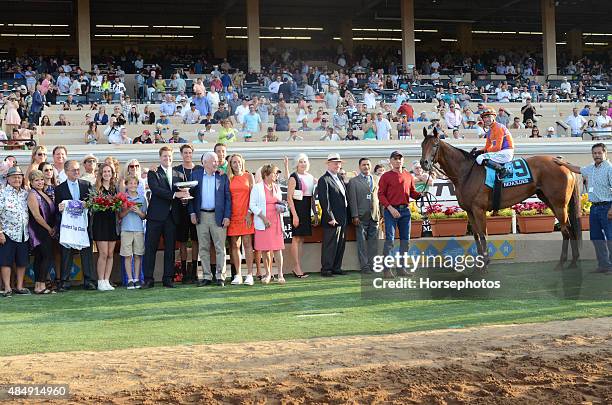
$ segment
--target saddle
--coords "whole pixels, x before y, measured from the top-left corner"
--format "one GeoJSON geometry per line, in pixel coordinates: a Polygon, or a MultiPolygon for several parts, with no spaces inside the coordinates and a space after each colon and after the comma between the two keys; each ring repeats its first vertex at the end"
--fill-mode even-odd
{"type": "Polygon", "coordinates": [[[529,167],[525,159],[519,158],[511,161],[503,165],[507,174],[501,178],[496,170],[485,165],[485,173],[486,171],[485,182],[486,186],[493,189],[493,210],[498,210],[500,205],[502,188],[507,188],[527,184],[533,181],[533,178],[529,167]]]}

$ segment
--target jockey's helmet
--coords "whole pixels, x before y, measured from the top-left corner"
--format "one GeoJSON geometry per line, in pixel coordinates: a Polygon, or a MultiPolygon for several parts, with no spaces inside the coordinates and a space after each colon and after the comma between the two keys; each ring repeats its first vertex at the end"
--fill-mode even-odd
{"type": "Polygon", "coordinates": [[[490,115],[497,116],[497,113],[495,109],[491,107],[485,107],[481,113],[480,114],[481,118],[482,117],[490,115]]]}

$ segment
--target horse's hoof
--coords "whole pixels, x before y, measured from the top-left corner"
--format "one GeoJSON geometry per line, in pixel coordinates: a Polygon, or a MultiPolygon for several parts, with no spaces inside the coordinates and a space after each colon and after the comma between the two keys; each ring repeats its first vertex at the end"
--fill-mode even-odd
{"type": "Polygon", "coordinates": [[[558,263],[554,268],[554,271],[562,271],[563,269],[564,268],[562,263],[558,263]]]}

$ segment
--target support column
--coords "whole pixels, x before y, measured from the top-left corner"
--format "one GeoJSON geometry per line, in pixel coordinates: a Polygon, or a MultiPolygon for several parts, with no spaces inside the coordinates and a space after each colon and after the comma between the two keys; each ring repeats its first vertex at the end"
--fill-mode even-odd
{"type": "Polygon", "coordinates": [[[574,28],[568,32],[567,37],[567,45],[572,59],[577,59],[583,57],[583,46],[582,31],[578,28],[574,28]]]}
{"type": "Polygon", "coordinates": [[[542,25],[543,39],[543,51],[544,71],[545,75],[553,74],[557,74],[556,47],[555,9],[554,0],[540,0],[541,2],[542,25]]]}
{"type": "Polygon", "coordinates": [[[401,0],[401,10],[402,32],[402,61],[405,71],[408,65],[416,65],[415,47],[414,24],[414,0],[401,0]]]}
{"type": "Polygon", "coordinates": [[[90,0],[78,0],[77,7],[77,37],[79,60],[79,66],[85,71],[91,71],[91,40],[90,17],[90,0]]]}
{"type": "Polygon", "coordinates": [[[247,12],[247,35],[248,37],[247,42],[248,64],[248,68],[257,72],[261,72],[261,64],[260,41],[259,37],[260,33],[259,12],[259,0],[246,0],[247,12]]]}
{"type": "Polygon", "coordinates": [[[212,21],[212,43],[213,53],[214,57],[220,59],[227,58],[227,53],[226,24],[226,20],[224,16],[215,16],[212,21]]]}
{"type": "Polygon", "coordinates": [[[466,23],[459,23],[457,26],[457,37],[459,50],[462,54],[467,55],[472,54],[473,50],[472,24],[466,23]]]}
{"type": "Polygon", "coordinates": [[[351,59],[353,55],[353,33],[352,29],[353,27],[352,20],[348,19],[347,20],[343,20],[341,28],[341,36],[343,48],[347,58],[351,59]]]}

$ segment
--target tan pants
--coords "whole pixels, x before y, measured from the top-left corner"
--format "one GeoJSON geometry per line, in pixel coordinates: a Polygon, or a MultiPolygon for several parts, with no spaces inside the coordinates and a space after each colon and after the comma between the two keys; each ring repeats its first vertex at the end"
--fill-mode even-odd
{"type": "Polygon", "coordinates": [[[199,244],[199,255],[202,263],[203,277],[206,280],[212,280],[212,275],[210,265],[211,239],[216,253],[216,276],[217,280],[225,280],[226,276],[226,264],[225,255],[226,257],[225,242],[227,229],[219,226],[215,223],[215,213],[201,212],[200,219],[200,223],[196,226],[199,244]]]}

